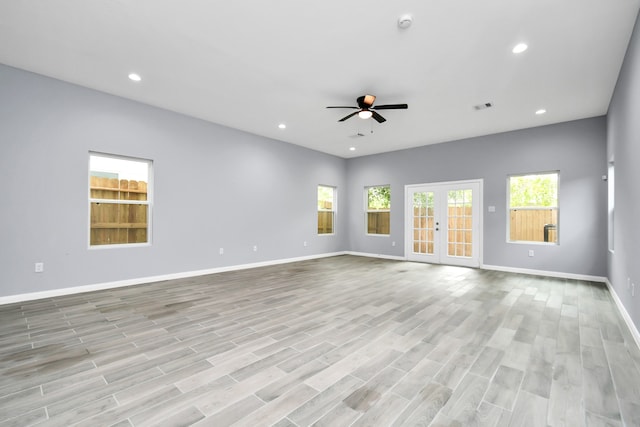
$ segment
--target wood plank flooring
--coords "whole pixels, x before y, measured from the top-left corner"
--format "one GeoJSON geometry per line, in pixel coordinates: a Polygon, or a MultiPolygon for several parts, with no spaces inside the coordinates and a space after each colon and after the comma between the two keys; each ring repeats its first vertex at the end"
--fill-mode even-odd
{"type": "Polygon", "coordinates": [[[319,426],[640,426],[640,353],[603,284],[452,267],[345,256],[335,257],[0,306],[0,427],[15,426],[319,426]]]}

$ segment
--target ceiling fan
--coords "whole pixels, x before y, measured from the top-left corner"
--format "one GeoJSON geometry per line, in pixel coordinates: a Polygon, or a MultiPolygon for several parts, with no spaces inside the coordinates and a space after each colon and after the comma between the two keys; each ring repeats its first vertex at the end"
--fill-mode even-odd
{"type": "Polygon", "coordinates": [[[356,115],[363,119],[367,119],[373,117],[378,123],[382,123],[387,120],[379,114],[376,110],[395,109],[408,109],[408,104],[392,104],[373,106],[376,96],[367,94],[357,98],[358,107],[352,106],[329,106],[325,108],[346,108],[358,110],[340,119],[339,122],[344,121],[356,115]]]}

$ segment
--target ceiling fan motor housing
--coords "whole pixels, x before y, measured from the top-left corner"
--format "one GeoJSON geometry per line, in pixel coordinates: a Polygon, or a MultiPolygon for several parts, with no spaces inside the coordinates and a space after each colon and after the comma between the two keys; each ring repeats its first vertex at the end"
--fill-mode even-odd
{"type": "Polygon", "coordinates": [[[364,109],[369,108],[372,106],[376,98],[375,96],[371,95],[364,95],[357,98],[357,103],[359,107],[364,109]]]}

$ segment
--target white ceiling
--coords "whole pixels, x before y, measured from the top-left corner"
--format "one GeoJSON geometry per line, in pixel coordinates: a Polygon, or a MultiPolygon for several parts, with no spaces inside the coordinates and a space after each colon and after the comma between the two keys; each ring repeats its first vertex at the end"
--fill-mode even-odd
{"type": "Polygon", "coordinates": [[[346,158],[606,114],[640,4],[640,0],[439,0],[370,1],[230,0],[1,0],[0,5],[0,62],[13,66],[271,138],[277,139],[346,158]],[[351,111],[324,108],[330,105],[355,105],[357,97],[366,93],[377,95],[376,104],[407,103],[410,109],[379,112],[388,120],[383,124],[354,117],[340,124],[336,121],[351,111]],[[413,17],[413,26],[404,30],[397,27],[398,18],[406,13],[413,17]],[[528,51],[515,56],[510,49],[520,41],[529,44],[528,51]],[[138,72],[144,80],[136,84],[126,77],[131,72],[138,72]],[[495,107],[475,112],[473,105],[491,102],[495,107]],[[542,116],[533,113],[542,107],[549,111],[542,116]]]}

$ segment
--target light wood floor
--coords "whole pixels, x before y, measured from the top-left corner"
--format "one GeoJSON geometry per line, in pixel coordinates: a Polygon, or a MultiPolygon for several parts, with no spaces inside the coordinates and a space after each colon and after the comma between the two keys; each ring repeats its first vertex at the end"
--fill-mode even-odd
{"type": "Polygon", "coordinates": [[[330,258],[0,306],[0,426],[179,426],[307,426],[467,425],[502,426],[640,425],[640,353],[603,284],[347,256],[330,258]]]}

